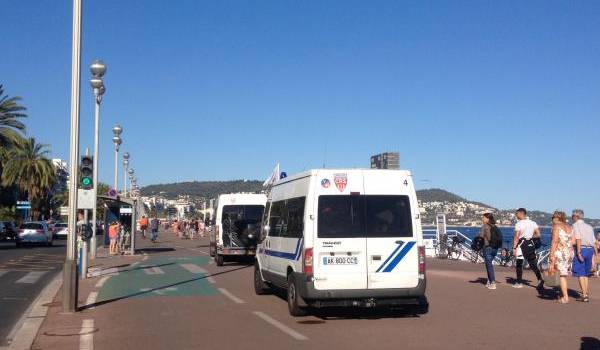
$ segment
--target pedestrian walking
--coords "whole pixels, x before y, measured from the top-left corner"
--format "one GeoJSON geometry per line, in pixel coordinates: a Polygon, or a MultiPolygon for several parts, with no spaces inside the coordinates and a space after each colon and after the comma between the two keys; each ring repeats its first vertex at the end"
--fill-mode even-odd
{"type": "Polygon", "coordinates": [[[109,236],[110,240],[109,253],[110,255],[114,255],[117,254],[117,241],[119,233],[120,228],[118,222],[119,221],[114,221],[110,224],[109,229],[109,236]]]}
{"type": "Polygon", "coordinates": [[[142,215],[142,217],[140,220],[140,227],[142,234],[142,238],[145,239],[146,237],[146,232],[148,228],[149,223],[148,218],[144,215],[142,215]]]}
{"type": "Polygon", "coordinates": [[[150,221],[151,239],[152,243],[156,242],[156,241],[158,237],[159,221],[155,215],[150,221]]]}
{"type": "Polygon", "coordinates": [[[552,217],[552,221],[553,225],[552,230],[552,241],[550,255],[550,259],[549,274],[552,275],[558,271],[560,278],[560,288],[561,294],[558,300],[559,303],[565,304],[569,302],[567,279],[571,265],[573,254],[572,244],[573,240],[573,229],[566,222],[566,214],[561,211],[555,211],[552,217]]]}
{"type": "Polygon", "coordinates": [[[485,213],[482,217],[482,225],[479,236],[483,239],[484,243],[482,251],[485,263],[487,278],[486,288],[493,290],[496,290],[496,285],[495,274],[493,265],[493,261],[497,254],[498,250],[502,245],[502,235],[499,229],[496,225],[496,221],[492,213],[485,213]]]}
{"type": "Polygon", "coordinates": [[[541,236],[538,224],[525,216],[527,212],[525,208],[519,208],[516,212],[516,216],[518,220],[515,226],[515,233],[513,239],[513,250],[517,260],[516,265],[516,281],[513,287],[516,288],[523,288],[523,267],[525,259],[528,262],[529,266],[536,276],[538,281],[537,287],[538,291],[542,290],[544,282],[540,271],[538,267],[538,263],[535,248],[534,238],[540,238],[541,236]]]}
{"type": "Polygon", "coordinates": [[[576,209],[572,211],[573,229],[573,234],[576,244],[575,246],[576,250],[572,268],[573,276],[578,278],[581,289],[581,295],[578,301],[589,302],[589,283],[588,279],[591,272],[593,259],[597,253],[598,243],[595,238],[593,228],[583,220],[584,216],[584,211],[580,209],[576,209]]]}

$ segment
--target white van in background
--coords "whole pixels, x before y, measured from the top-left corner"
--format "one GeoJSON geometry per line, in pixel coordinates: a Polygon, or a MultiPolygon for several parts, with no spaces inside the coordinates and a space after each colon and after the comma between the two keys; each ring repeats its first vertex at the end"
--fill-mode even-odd
{"type": "Polygon", "coordinates": [[[427,313],[428,305],[425,295],[425,254],[417,198],[410,171],[397,170],[320,169],[305,172],[279,180],[273,186],[268,199],[255,262],[254,285],[257,294],[266,294],[272,285],[286,289],[290,315],[299,316],[306,313],[306,307],[408,305],[417,313],[427,313]]]}
{"type": "Polygon", "coordinates": [[[224,194],[219,196],[215,205],[215,219],[213,228],[210,234],[210,255],[214,258],[217,265],[221,267],[228,256],[255,256],[257,240],[260,232],[261,221],[263,214],[266,201],[266,195],[262,194],[236,193],[234,194],[224,194]]]}

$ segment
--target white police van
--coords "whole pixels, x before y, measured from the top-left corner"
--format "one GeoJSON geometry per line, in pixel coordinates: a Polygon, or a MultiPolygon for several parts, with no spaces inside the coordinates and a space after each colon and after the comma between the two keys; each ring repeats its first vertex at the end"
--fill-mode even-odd
{"type": "Polygon", "coordinates": [[[320,169],[305,172],[279,180],[272,186],[267,203],[255,261],[254,286],[257,294],[267,294],[272,285],[286,289],[289,312],[294,316],[305,315],[307,307],[352,306],[372,307],[383,305],[406,305],[418,313],[427,313],[428,305],[425,296],[425,253],[416,194],[410,171],[396,170],[320,169]]]}
{"type": "Polygon", "coordinates": [[[257,242],[260,231],[261,222],[267,198],[265,194],[236,193],[234,194],[224,194],[219,196],[216,204],[215,219],[212,231],[210,233],[210,255],[214,258],[217,265],[222,266],[228,256],[254,256],[257,242]]]}

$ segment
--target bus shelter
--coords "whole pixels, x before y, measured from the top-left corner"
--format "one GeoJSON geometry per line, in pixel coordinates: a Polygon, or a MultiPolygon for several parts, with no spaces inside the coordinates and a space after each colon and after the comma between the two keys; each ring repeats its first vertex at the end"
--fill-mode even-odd
{"type": "Polygon", "coordinates": [[[132,255],[135,255],[135,239],[137,216],[137,199],[129,198],[102,196],[97,196],[102,202],[104,209],[103,225],[104,239],[104,246],[107,247],[110,243],[108,227],[111,222],[118,221],[124,229],[125,236],[130,238],[124,240],[124,251],[132,255]]]}

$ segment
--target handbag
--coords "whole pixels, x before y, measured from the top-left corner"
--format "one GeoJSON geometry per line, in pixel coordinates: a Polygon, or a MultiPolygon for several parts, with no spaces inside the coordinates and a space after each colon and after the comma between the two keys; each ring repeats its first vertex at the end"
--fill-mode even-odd
{"type": "Polygon", "coordinates": [[[560,274],[556,270],[552,275],[548,270],[544,273],[543,277],[544,281],[544,285],[548,286],[549,287],[556,287],[560,286],[560,274]]]}

